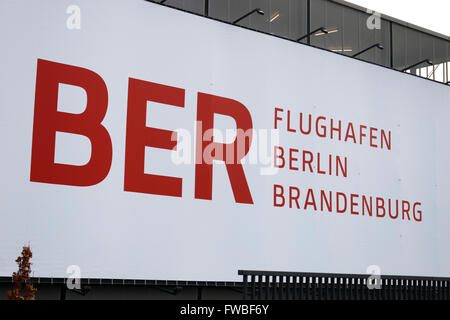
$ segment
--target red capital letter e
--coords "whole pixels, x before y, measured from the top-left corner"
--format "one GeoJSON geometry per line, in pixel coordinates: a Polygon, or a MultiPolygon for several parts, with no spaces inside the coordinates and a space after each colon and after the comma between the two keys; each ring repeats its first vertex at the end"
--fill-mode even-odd
{"type": "Polygon", "coordinates": [[[182,196],[182,178],[164,176],[144,173],[145,146],[170,150],[175,150],[177,143],[177,137],[176,132],[172,131],[148,127],[146,125],[147,100],[163,104],[180,107],[184,107],[184,97],[185,93],[184,89],[177,88],[131,78],[129,78],[126,144],[125,167],[124,190],[127,191],[170,196],[178,197],[182,196]]]}
{"type": "Polygon", "coordinates": [[[30,181],[37,182],[77,186],[90,186],[101,182],[107,175],[110,169],[112,158],[112,146],[110,137],[106,129],[101,124],[107,110],[108,98],[107,88],[102,78],[97,74],[87,69],[49,61],[38,59],[37,68],[32,150],[30,181]],[[86,136],[91,141],[91,158],[87,164],[80,166],[54,163],[56,131],[86,136]],[[58,89],[60,83],[81,87],[86,91],[87,99],[87,106],[82,114],[74,114],[57,111],[58,89]]]}
{"type": "Polygon", "coordinates": [[[252,121],[250,113],[244,105],[237,101],[230,99],[203,93],[198,93],[198,103],[197,120],[202,132],[197,132],[196,159],[195,186],[195,198],[210,200],[212,199],[212,186],[213,168],[212,160],[226,160],[226,167],[236,203],[242,203],[253,204],[252,196],[250,192],[242,165],[240,161],[248,152],[250,148],[252,137],[252,121]],[[214,114],[219,114],[228,116],[234,119],[236,123],[237,135],[235,141],[231,144],[226,144],[214,142],[212,135],[207,133],[214,129],[214,114]],[[211,159],[205,159],[205,149],[210,148],[212,146],[216,151],[222,148],[223,152],[214,152],[211,159]],[[227,153],[232,152],[232,160],[229,164],[227,153]],[[247,136],[249,141],[245,140],[246,136],[242,137],[242,132],[251,133],[247,136]],[[239,154],[237,150],[244,150],[239,154]]]}

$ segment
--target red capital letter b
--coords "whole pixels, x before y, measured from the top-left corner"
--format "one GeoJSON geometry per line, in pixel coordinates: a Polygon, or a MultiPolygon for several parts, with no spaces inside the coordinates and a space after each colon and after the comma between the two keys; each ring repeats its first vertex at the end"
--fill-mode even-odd
{"type": "Polygon", "coordinates": [[[30,181],[37,182],[77,186],[87,186],[94,185],[102,181],[107,175],[110,169],[112,158],[112,146],[110,137],[105,127],[101,123],[107,111],[108,95],[106,86],[102,78],[97,74],[87,69],[38,59],[37,68],[35,103],[33,133],[31,166],[30,181]],[[75,165],[59,164],[54,162],[56,131],[82,135],[88,138],[91,143],[91,158],[87,164],[80,166],[75,165]],[[57,111],[58,93],[58,87],[60,83],[81,87],[86,91],[87,99],[86,109],[80,114],[74,114],[57,111]]]}

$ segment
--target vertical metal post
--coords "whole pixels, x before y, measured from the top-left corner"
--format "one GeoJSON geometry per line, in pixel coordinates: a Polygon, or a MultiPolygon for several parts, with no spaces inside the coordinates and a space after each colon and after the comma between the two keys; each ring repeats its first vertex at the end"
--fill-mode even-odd
{"type": "Polygon", "coordinates": [[[337,279],[336,277],[337,283],[337,294],[338,300],[343,300],[342,289],[341,291],[342,286],[341,281],[342,283],[342,278],[338,277],[337,279]]]}
{"type": "Polygon", "coordinates": [[[449,300],[450,296],[449,298],[449,294],[448,290],[450,289],[449,283],[448,281],[444,281],[444,298],[445,300],[449,300]]]}
{"type": "Polygon", "coordinates": [[[450,287],[450,281],[445,281],[445,300],[449,300],[450,298],[450,291],[449,293],[450,287]]]}
{"type": "Polygon", "coordinates": [[[197,300],[202,300],[202,287],[198,286],[197,289],[197,300]]]}
{"type": "Polygon", "coordinates": [[[263,276],[261,273],[259,276],[258,274],[258,299],[261,300],[262,298],[263,282],[262,280],[263,276]]]}
{"type": "Polygon", "coordinates": [[[316,277],[312,277],[312,284],[313,288],[312,297],[313,300],[317,300],[318,295],[317,290],[318,292],[318,279],[320,278],[316,277]]]}
{"type": "Polygon", "coordinates": [[[310,295],[311,297],[311,283],[310,279],[311,280],[310,276],[307,276],[306,279],[306,285],[305,283],[306,289],[306,300],[311,300],[310,295]]]}
{"type": "Polygon", "coordinates": [[[297,293],[298,287],[298,278],[297,276],[293,276],[293,282],[294,280],[293,287],[293,300],[297,300],[298,292],[297,293]]]}
{"type": "Polygon", "coordinates": [[[66,284],[62,284],[64,285],[61,285],[60,292],[60,300],[66,300],[66,284]]]}
{"type": "Polygon", "coordinates": [[[337,284],[336,279],[335,277],[331,277],[330,279],[331,283],[331,299],[334,300],[336,299],[336,292],[337,284]]]}
{"type": "Polygon", "coordinates": [[[305,297],[304,292],[304,280],[303,282],[304,277],[302,276],[300,276],[299,279],[300,283],[300,287],[299,298],[301,300],[305,297]]]}
{"type": "Polygon", "coordinates": [[[417,280],[416,283],[416,300],[421,300],[423,299],[422,294],[422,282],[421,280],[417,280]]]}
{"type": "Polygon", "coordinates": [[[408,287],[408,299],[410,300],[414,299],[414,280],[409,279],[408,282],[409,286],[408,287]]]}
{"type": "Polygon", "coordinates": [[[377,300],[382,300],[384,299],[383,284],[383,279],[380,277],[376,279],[376,283],[379,288],[380,289],[376,289],[376,294],[377,300]]]}
{"type": "Polygon", "coordinates": [[[427,300],[432,300],[432,281],[430,280],[425,281],[427,282],[427,300]]]}
{"type": "Polygon", "coordinates": [[[251,275],[252,290],[251,291],[251,300],[255,300],[255,275],[251,275]]]}
{"type": "Polygon", "coordinates": [[[349,294],[350,300],[356,299],[355,298],[356,295],[355,290],[355,282],[354,284],[355,279],[353,278],[349,278],[349,294]]]}
{"type": "Polygon", "coordinates": [[[311,43],[310,39],[311,35],[310,36],[311,28],[311,0],[307,0],[307,30],[306,34],[308,34],[307,40],[307,44],[310,45],[311,43]]]}
{"type": "Polygon", "coordinates": [[[317,278],[318,286],[318,299],[320,300],[324,300],[323,295],[324,297],[323,292],[323,287],[324,289],[323,283],[323,279],[325,278],[321,277],[319,277],[317,278]]]}
{"type": "Polygon", "coordinates": [[[414,300],[420,300],[419,289],[419,280],[415,280],[414,283],[414,300]]]}
{"type": "Polygon", "coordinates": [[[290,291],[289,293],[290,287],[290,276],[287,275],[285,278],[285,282],[284,286],[285,290],[285,298],[286,300],[290,300],[290,291]]]}
{"type": "Polygon", "coordinates": [[[442,282],[440,279],[438,282],[438,299],[441,300],[442,300],[443,296],[442,295],[442,282]]]}
{"type": "Polygon", "coordinates": [[[436,280],[432,280],[432,294],[433,300],[436,300],[437,298],[437,291],[438,281],[436,280]]]}
{"type": "Polygon", "coordinates": [[[326,300],[330,300],[331,298],[330,288],[331,284],[330,286],[331,279],[330,277],[326,277],[325,280],[326,281],[325,284],[325,288],[326,292],[325,297],[326,300]]]}
{"type": "Polygon", "coordinates": [[[284,280],[284,276],[281,275],[279,278],[280,279],[279,284],[280,286],[278,292],[278,299],[281,300],[283,299],[283,290],[284,280]]]}
{"type": "Polygon", "coordinates": [[[204,16],[208,17],[209,15],[209,0],[203,0],[205,1],[204,4],[204,16]]]}
{"type": "Polygon", "coordinates": [[[244,281],[243,286],[244,284],[243,293],[243,300],[247,300],[248,294],[248,276],[247,274],[243,274],[244,281]]]}
{"type": "Polygon", "coordinates": [[[277,298],[277,280],[278,276],[274,275],[273,277],[272,275],[272,300],[276,300],[277,298]]]}
{"type": "Polygon", "coordinates": [[[390,39],[390,68],[393,69],[394,69],[394,58],[393,41],[393,22],[391,21],[389,21],[389,25],[390,39]]]}

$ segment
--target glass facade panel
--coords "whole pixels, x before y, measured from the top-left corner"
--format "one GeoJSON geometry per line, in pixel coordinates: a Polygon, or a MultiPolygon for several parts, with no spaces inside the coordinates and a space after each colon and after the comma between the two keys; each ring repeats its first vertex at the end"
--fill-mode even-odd
{"type": "MultiPolygon", "coordinates": [[[[205,0],[166,0],[164,4],[168,5],[188,11],[203,15],[204,14],[205,4],[205,0]]],[[[154,1],[157,2],[161,2],[159,1],[154,1]]]]}
{"type": "MultiPolygon", "coordinates": [[[[406,40],[405,61],[406,61],[405,68],[413,65],[417,63],[422,60],[421,48],[420,44],[421,38],[420,32],[412,29],[406,29],[406,37],[405,42],[406,40]]],[[[411,73],[415,73],[415,68],[411,69],[411,73]]],[[[423,64],[419,67],[422,67],[426,64],[423,64]]]]}
{"type": "Polygon", "coordinates": [[[390,67],[391,63],[391,44],[390,27],[390,23],[385,20],[381,20],[381,28],[377,34],[378,36],[377,41],[383,46],[384,50],[375,49],[375,63],[388,67],[390,67]]]}
{"type": "MultiPolygon", "coordinates": [[[[296,40],[308,33],[307,32],[307,19],[308,15],[307,8],[307,0],[290,0],[289,3],[289,38],[295,40],[296,40]]],[[[276,0],[272,2],[277,2],[276,0]]]]}
{"type": "MultiPolygon", "coordinates": [[[[251,1],[249,0],[227,0],[229,3],[229,7],[228,5],[229,11],[229,22],[232,22],[242,17],[246,14],[248,13],[255,8],[251,8],[251,1]]],[[[239,25],[247,27],[250,27],[250,18],[252,17],[247,17],[240,21],[238,24],[239,25]]],[[[263,18],[258,15],[258,18],[264,19],[263,18]]]]}
{"type": "Polygon", "coordinates": [[[313,31],[321,27],[326,27],[328,34],[321,32],[311,35],[311,45],[317,46],[335,52],[350,56],[358,54],[358,58],[385,66],[390,66],[390,26],[388,21],[381,20],[379,28],[369,28],[367,24],[369,15],[351,8],[344,7],[332,2],[324,0],[311,2],[311,30],[313,31]],[[375,47],[360,54],[358,53],[376,44],[380,44],[385,50],[375,47]]]}
{"type": "MultiPolygon", "coordinates": [[[[209,11],[209,16],[215,19],[221,20],[224,21],[230,21],[229,12],[229,1],[227,0],[209,0],[209,8],[208,13],[209,11]]],[[[241,1],[244,2],[246,1],[241,1]]]]}
{"type": "Polygon", "coordinates": [[[406,28],[393,23],[392,28],[392,32],[393,54],[393,58],[392,56],[393,64],[393,68],[398,69],[402,69],[407,67],[406,56],[406,28]]]}
{"type": "Polygon", "coordinates": [[[255,13],[239,21],[238,25],[290,39],[297,39],[306,33],[307,9],[307,0],[209,0],[209,16],[213,18],[229,22],[233,22],[248,13],[257,8],[262,9],[265,15],[260,15],[255,13]]]}
{"type": "Polygon", "coordinates": [[[322,36],[325,41],[325,48],[331,51],[335,52],[344,53],[351,53],[352,48],[343,48],[343,7],[331,2],[326,1],[325,11],[326,17],[326,27],[329,33],[322,36]]]}
{"type": "Polygon", "coordinates": [[[264,15],[254,13],[241,20],[236,24],[252,29],[289,39],[294,40],[304,37],[300,42],[349,56],[357,55],[359,59],[410,73],[445,83],[449,82],[450,56],[450,41],[382,18],[380,24],[368,24],[369,14],[356,8],[349,7],[331,0],[166,0],[164,4],[231,23],[257,8],[264,10],[264,15]],[[432,66],[425,62],[417,64],[427,59],[432,61],[432,66]],[[320,28],[326,28],[327,32],[316,31],[320,28]],[[384,48],[372,47],[377,44],[384,48]]]}
{"type": "MultiPolygon", "coordinates": [[[[361,48],[359,41],[359,13],[355,10],[343,10],[343,31],[344,29],[343,38],[343,48],[346,49],[343,53],[347,55],[353,55],[359,52],[361,48]]],[[[359,56],[360,59],[363,56],[359,56]]]]}
{"type": "Polygon", "coordinates": [[[450,84],[450,40],[447,44],[447,63],[445,65],[445,78],[444,82],[447,82],[445,83],[450,84]]]}
{"type": "Polygon", "coordinates": [[[290,6],[292,1],[288,0],[271,0],[269,3],[269,10],[266,15],[268,20],[269,33],[287,38],[291,38],[290,26],[291,26],[290,22],[291,18],[290,14],[291,10],[290,6]]]}
{"type": "Polygon", "coordinates": [[[379,25],[368,24],[370,16],[365,13],[359,12],[359,26],[358,30],[359,52],[372,47],[371,49],[359,55],[357,58],[384,66],[390,66],[390,26],[388,21],[380,20],[379,25]],[[373,46],[379,44],[383,49],[373,46]]]}
{"type": "MultiPolygon", "coordinates": [[[[316,30],[320,28],[327,28],[326,17],[326,0],[317,0],[311,2],[310,7],[310,30],[312,31],[316,30]]],[[[311,35],[310,40],[310,44],[322,48],[326,48],[326,37],[329,35],[322,32],[318,32],[311,35]]],[[[305,43],[308,41],[302,41],[305,43]]],[[[335,30],[332,31],[335,32],[335,30]]]]}
{"type": "Polygon", "coordinates": [[[429,60],[433,65],[429,65],[426,61],[407,70],[407,72],[426,78],[445,83],[448,81],[448,60],[449,62],[448,52],[449,42],[445,40],[432,35],[395,24],[393,25],[393,38],[394,48],[393,52],[395,68],[401,70],[425,60],[429,60]]]}
{"type": "Polygon", "coordinates": [[[256,14],[252,14],[249,18],[250,23],[249,27],[256,30],[261,31],[268,33],[269,31],[270,10],[269,7],[269,0],[251,0],[250,3],[250,7],[249,7],[247,12],[248,12],[256,8],[263,10],[265,14],[264,15],[256,14]]]}
{"type": "Polygon", "coordinates": [[[448,42],[442,39],[434,38],[433,56],[432,59],[434,66],[433,78],[431,79],[438,81],[447,83],[447,74],[446,69],[448,62],[448,42]]]}

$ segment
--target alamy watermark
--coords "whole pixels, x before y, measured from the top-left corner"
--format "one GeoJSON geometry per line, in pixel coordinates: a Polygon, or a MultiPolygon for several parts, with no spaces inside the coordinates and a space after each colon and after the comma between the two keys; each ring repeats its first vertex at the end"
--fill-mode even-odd
{"type": "Polygon", "coordinates": [[[71,5],[67,7],[66,12],[69,15],[66,21],[66,25],[67,29],[72,30],[77,30],[81,29],[81,10],[79,6],[77,5],[71,5]]]}
{"type": "Polygon", "coordinates": [[[380,30],[381,28],[381,14],[375,11],[368,9],[367,8],[367,13],[370,14],[366,22],[366,25],[369,30],[380,30]]]}
{"type": "Polygon", "coordinates": [[[79,290],[81,289],[81,268],[77,265],[71,265],[67,267],[66,272],[68,275],[66,284],[67,288],[67,289],[72,290],[76,289],[79,290]]]}
{"type": "Polygon", "coordinates": [[[382,288],[381,277],[381,268],[377,265],[370,265],[369,267],[368,265],[366,272],[371,275],[367,278],[367,280],[366,284],[368,289],[371,290],[375,289],[379,290],[382,288]]]}
{"type": "Polygon", "coordinates": [[[182,128],[175,130],[171,136],[171,141],[176,142],[176,146],[172,149],[171,160],[174,165],[191,164],[212,164],[216,162],[228,164],[241,164],[260,165],[260,175],[275,175],[279,169],[274,164],[274,147],[279,145],[280,135],[278,129],[250,129],[245,131],[241,129],[227,129],[223,131],[216,128],[204,130],[202,130],[202,124],[199,120],[195,125],[197,134],[193,135],[190,130],[182,128]]]}

